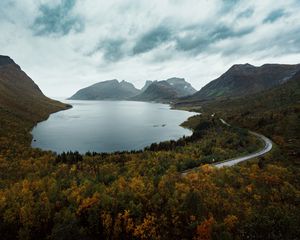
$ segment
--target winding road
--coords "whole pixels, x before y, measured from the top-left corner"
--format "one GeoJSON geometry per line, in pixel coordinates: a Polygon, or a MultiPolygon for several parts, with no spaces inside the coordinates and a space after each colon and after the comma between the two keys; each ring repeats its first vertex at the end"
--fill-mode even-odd
{"type": "Polygon", "coordinates": [[[265,154],[271,150],[273,145],[272,146],[272,141],[268,138],[260,134],[255,132],[249,131],[249,133],[261,139],[264,143],[264,148],[256,152],[250,154],[246,156],[240,157],[235,158],[227,160],[213,164],[216,167],[220,168],[226,166],[228,166],[229,167],[241,162],[255,158],[261,156],[265,154]]]}
{"type": "MultiPolygon", "coordinates": [[[[257,137],[263,142],[264,142],[264,146],[263,149],[260,150],[245,156],[239,157],[234,158],[215,163],[211,165],[214,166],[218,168],[226,167],[230,167],[239,163],[245,161],[261,156],[265,154],[271,150],[273,146],[272,141],[268,138],[261,134],[251,131],[249,131],[249,133],[257,137]]],[[[189,169],[181,173],[184,176],[193,171],[199,170],[199,166],[195,168],[189,169]]],[[[229,126],[231,125],[227,123],[227,122],[220,118],[220,120],[224,125],[229,126]]]]}

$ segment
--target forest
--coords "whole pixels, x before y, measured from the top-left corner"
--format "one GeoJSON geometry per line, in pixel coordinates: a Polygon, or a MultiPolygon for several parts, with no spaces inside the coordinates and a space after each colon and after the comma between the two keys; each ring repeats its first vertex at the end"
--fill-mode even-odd
{"type": "Polygon", "coordinates": [[[187,239],[299,239],[300,234],[299,147],[299,115],[300,111],[299,80],[283,87],[240,99],[229,99],[204,103],[199,106],[186,106],[185,109],[197,109],[201,114],[191,118],[182,125],[192,128],[194,132],[192,136],[175,141],[153,144],[143,151],[108,153],[87,153],[82,155],[77,152],[68,152],[60,154],[30,148],[31,137],[30,131],[37,122],[43,120],[47,114],[43,113],[32,119],[22,118],[22,113],[18,114],[12,109],[0,108],[0,232],[2,239],[187,239]],[[248,133],[247,129],[257,131],[271,138],[275,144],[274,149],[263,157],[233,167],[218,169],[208,164],[255,151],[263,146],[261,142],[248,133]],[[184,176],[180,172],[199,165],[199,170],[184,176]],[[226,126],[219,121],[220,116],[230,123],[233,127],[226,126]]]}

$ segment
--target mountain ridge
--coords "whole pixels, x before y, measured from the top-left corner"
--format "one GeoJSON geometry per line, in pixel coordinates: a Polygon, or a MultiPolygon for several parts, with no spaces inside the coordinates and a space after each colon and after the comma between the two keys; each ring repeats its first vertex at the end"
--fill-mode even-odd
{"type": "Polygon", "coordinates": [[[176,99],[177,94],[176,90],[166,81],[153,81],[147,88],[147,89],[140,94],[130,99],[130,100],[137,101],[148,101],[153,102],[151,101],[160,102],[167,102],[172,99],[176,99]]]}
{"type": "Polygon", "coordinates": [[[14,61],[13,59],[12,59],[8,56],[4,55],[0,55],[0,67],[8,65],[15,65],[19,67],[20,68],[14,61]]]}
{"type": "Polygon", "coordinates": [[[77,100],[106,100],[104,99],[113,100],[120,100],[127,99],[136,95],[141,92],[139,91],[141,90],[136,89],[133,84],[123,80],[119,82],[117,79],[111,79],[113,80],[108,80],[96,83],[85,88],[83,88],[79,90],[73,95],[68,99],[77,100]]]}
{"type": "Polygon", "coordinates": [[[292,65],[288,64],[264,64],[257,67],[247,63],[245,64],[236,64],[231,67],[224,73],[221,76],[210,82],[189,98],[187,99],[194,100],[204,100],[217,98],[222,97],[236,97],[250,94],[258,92],[269,89],[273,87],[281,84],[290,79],[300,68],[300,64],[296,64],[292,65]]]}
{"type": "Polygon", "coordinates": [[[174,77],[165,80],[157,81],[152,81],[151,85],[148,80],[147,83],[146,81],[144,88],[143,86],[144,91],[140,94],[132,98],[131,100],[138,101],[146,101],[165,102],[169,102],[177,98],[191,95],[197,91],[192,87],[190,83],[186,82],[184,78],[180,78],[174,77]],[[148,83],[148,87],[146,87],[147,85],[148,83]]]}
{"type": "Polygon", "coordinates": [[[0,117],[1,115],[0,124],[0,133],[3,135],[10,134],[5,132],[1,132],[4,127],[10,124],[16,124],[20,121],[27,122],[32,128],[32,124],[47,118],[51,113],[65,109],[70,108],[71,106],[51,99],[45,96],[38,86],[10,57],[0,55],[0,117]],[[11,119],[8,121],[5,119],[11,119]]]}
{"type": "Polygon", "coordinates": [[[120,82],[116,79],[99,82],[79,90],[72,96],[68,99],[77,100],[122,100],[145,101],[164,101],[174,99],[178,97],[190,95],[197,91],[192,87],[190,83],[186,82],[184,78],[178,78],[174,77],[166,80],[159,81],[155,80],[156,81],[147,80],[141,90],[137,89],[133,84],[124,80],[120,81],[120,82]]]}

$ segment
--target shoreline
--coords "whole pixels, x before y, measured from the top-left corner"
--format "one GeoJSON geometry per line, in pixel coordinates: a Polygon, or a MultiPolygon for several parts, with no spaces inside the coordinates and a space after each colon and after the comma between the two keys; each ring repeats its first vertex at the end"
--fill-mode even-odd
{"type": "MultiPolygon", "coordinates": [[[[226,166],[232,166],[241,162],[249,160],[263,155],[272,150],[272,141],[266,137],[258,133],[253,132],[249,130],[246,130],[251,134],[259,137],[261,141],[265,143],[263,149],[259,149],[252,153],[248,154],[244,156],[239,156],[229,159],[215,163],[209,164],[218,168],[226,166]]],[[[160,104],[168,105],[170,110],[185,111],[190,112],[194,114],[177,126],[187,129],[191,131],[191,136],[193,135],[195,130],[192,126],[187,124],[193,117],[199,116],[203,113],[197,112],[193,109],[185,108],[177,108],[170,103],[157,103],[160,104]]],[[[124,154],[137,153],[141,153],[145,151],[153,144],[159,144],[165,142],[174,141],[178,141],[184,137],[185,135],[175,140],[173,139],[157,142],[153,142],[146,146],[141,149],[123,150],[118,150],[110,152],[100,151],[101,152],[96,151],[92,151],[93,153],[100,154],[124,154]]],[[[34,141],[32,133],[33,129],[37,126],[38,123],[45,121],[53,114],[62,111],[68,110],[74,107],[68,103],[62,103],[67,107],[54,112],[49,114],[48,118],[41,121],[35,124],[35,125],[31,130],[30,135],[31,133],[31,140],[30,147],[33,148],[32,145],[33,141],[34,141]]],[[[199,166],[189,169],[183,171],[182,173],[184,176],[190,172],[199,170],[199,168],[203,165],[199,165],[199,166]]],[[[221,123],[229,127],[231,126],[221,118],[220,119],[221,123]]],[[[55,151],[38,148],[42,151],[50,151],[54,154],[58,154],[55,151]]],[[[91,151],[84,152],[79,154],[83,155],[91,151]]],[[[102,102],[107,100],[92,100],[95,101],[100,101],[102,102]]],[[[84,100],[77,100],[80,101],[86,101],[84,100]]],[[[126,99],[121,101],[127,101],[126,99]]],[[[201,107],[197,108],[201,110],[201,107]]],[[[68,152],[67,150],[62,152],[68,152]]],[[[110,99],[106,101],[111,101],[110,99]]],[[[153,101],[149,103],[154,103],[153,101]]]]}
{"type": "MultiPolygon", "coordinates": [[[[173,141],[177,141],[185,137],[192,136],[195,130],[191,127],[186,126],[182,125],[189,120],[191,118],[198,115],[199,114],[198,112],[188,111],[184,109],[177,109],[172,107],[171,103],[155,102],[138,101],[126,100],[79,100],[69,99],[63,98],[65,99],[52,99],[52,100],[60,103],[65,105],[67,107],[66,108],[58,110],[49,114],[47,118],[37,122],[31,129],[30,132],[31,137],[30,148],[42,150],[40,151],[49,151],[55,154],[60,154],[53,150],[45,149],[40,148],[32,146],[34,140],[32,133],[33,129],[40,123],[48,120],[52,114],[54,114],[63,111],[69,110],[73,108],[73,105],[69,103],[63,102],[64,100],[71,101],[77,101],[98,102],[137,102],[154,104],[158,104],[167,105],[170,111],[171,110],[190,112],[194,113],[194,115],[190,116],[181,123],[178,126],[184,129],[186,129],[190,131],[190,135],[183,135],[177,139],[170,139],[162,141],[154,142],[149,143],[148,145],[140,149],[134,150],[136,149],[126,150],[116,150],[111,152],[99,151],[101,152],[95,151],[88,151],[80,154],[84,155],[88,152],[94,152],[98,154],[111,154],[118,153],[118,154],[122,153],[122,154],[134,152],[141,152],[146,151],[145,149],[149,147],[153,144],[157,144],[165,142],[173,141]]],[[[65,150],[67,151],[62,151],[64,152],[73,151],[69,150],[65,150]]]]}

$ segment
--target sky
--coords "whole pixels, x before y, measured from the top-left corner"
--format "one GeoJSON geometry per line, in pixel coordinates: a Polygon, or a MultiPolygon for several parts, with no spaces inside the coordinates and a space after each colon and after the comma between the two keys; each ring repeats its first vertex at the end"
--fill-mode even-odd
{"type": "Polygon", "coordinates": [[[234,64],[248,63],[259,66],[265,63],[284,63],[291,64],[300,63],[300,0],[150,0],[5,0],[0,0],[0,54],[10,56],[39,86],[46,95],[52,97],[69,97],[79,89],[101,81],[112,79],[125,80],[133,83],[137,88],[141,88],[146,80],[159,80],[182,76],[198,90],[206,84],[219,76],[234,64]]]}

